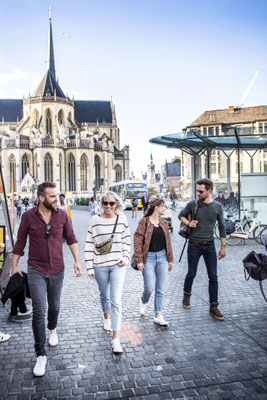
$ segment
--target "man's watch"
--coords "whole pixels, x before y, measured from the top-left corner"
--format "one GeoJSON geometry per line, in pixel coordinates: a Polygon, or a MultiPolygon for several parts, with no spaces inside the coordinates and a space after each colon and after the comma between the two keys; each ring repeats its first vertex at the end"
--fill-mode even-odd
{"type": "Polygon", "coordinates": [[[224,244],[221,244],[221,247],[226,247],[226,243],[222,243],[224,244]]]}

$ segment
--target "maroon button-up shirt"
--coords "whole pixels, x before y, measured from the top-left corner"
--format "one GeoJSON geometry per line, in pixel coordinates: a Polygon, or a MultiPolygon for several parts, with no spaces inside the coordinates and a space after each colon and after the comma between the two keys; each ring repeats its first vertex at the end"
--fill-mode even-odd
{"type": "Polygon", "coordinates": [[[63,233],[68,245],[71,245],[77,242],[74,232],[66,212],[62,209],[58,209],[52,212],[51,218],[49,223],[51,227],[49,231],[49,238],[46,237],[47,225],[39,211],[37,205],[26,212],[22,216],[20,226],[18,231],[17,240],[12,253],[23,256],[28,235],[29,237],[29,247],[28,264],[43,274],[56,274],[62,271],[64,268],[62,241],[63,233]]]}

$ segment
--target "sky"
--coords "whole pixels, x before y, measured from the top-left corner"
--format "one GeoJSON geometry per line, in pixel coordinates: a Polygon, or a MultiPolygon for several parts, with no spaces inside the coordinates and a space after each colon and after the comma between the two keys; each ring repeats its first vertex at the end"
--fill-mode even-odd
{"type": "MultiPolygon", "coordinates": [[[[206,110],[220,109],[239,104],[257,70],[259,75],[244,102],[244,106],[267,105],[267,0],[139,0],[51,0],[56,73],[63,91],[77,100],[113,100],[116,108],[117,121],[121,135],[121,146],[128,144],[130,148],[130,169],[138,179],[147,168],[151,151],[157,171],[166,160],[170,162],[178,152],[164,147],[150,144],[149,139],[161,135],[180,132],[206,110]]],[[[0,98],[21,98],[32,93],[42,77],[47,67],[48,11],[48,0],[2,0],[0,11],[0,36],[1,40],[0,63],[0,98]]]]}

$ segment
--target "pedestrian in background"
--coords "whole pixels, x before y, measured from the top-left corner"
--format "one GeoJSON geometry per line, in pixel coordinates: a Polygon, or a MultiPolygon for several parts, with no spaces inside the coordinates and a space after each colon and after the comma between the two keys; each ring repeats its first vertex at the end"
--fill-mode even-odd
{"type": "Polygon", "coordinates": [[[38,186],[37,194],[38,198],[38,205],[30,209],[23,214],[17,236],[17,241],[13,249],[12,268],[12,275],[17,273],[22,274],[18,266],[19,258],[24,255],[24,249],[29,235],[29,250],[27,278],[32,301],[33,311],[33,317],[32,324],[35,342],[35,349],[37,356],[37,361],[32,372],[36,377],[44,376],[47,362],[45,345],[46,337],[45,319],[46,313],[46,302],[48,302],[48,344],[55,347],[58,343],[58,337],[56,332],[58,317],[60,309],[60,299],[64,275],[64,266],[62,246],[62,239],[63,233],[69,246],[75,261],[74,270],[77,278],[81,275],[82,271],[79,258],[79,253],[78,244],[68,217],[66,212],[57,207],[57,197],[56,184],[51,182],[44,182],[38,186]]]}
{"type": "Polygon", "coordinates": [[[220,190],[217,197],[215,197],[215,201],[219,202],[223,207],[225,204],[225,200],[224,193],[221,191],[220,190]]]}
{"type": "Polygon", "coordinates": [[[20,218],[21,216],[22,207],[23,201],[21,200],[21,196],[19,196],[18,201],[16,203],[17,213],[17,217],[20,218]]]}
{"type": "Polygon", "coordinates": [[[96,207],[95,198],[93,197],[91,197],[89,204],[89,209],[90,215],[91,217],[95,215],[96,213],[96,207]]]}
{"type": "Polygon", "coordinates": [[[189,238],[188,251],[188,271],[184,283],[184,294],[182,304],[184,308],[188,309],[191,307],[190,302],[191,291],[194,279],[195,278],[200,257],[203,256],[208,273],[209,285],[210,314],[217,320],[225,320],[218,308],[218,289],[217,266],[217,259],[216,250],[214,242],[214,226],[218,220],[221,243],[221,247],[218,253],[218,258],[221,259],[225,257],[226,253],[226,232],[224,223],[223,210],[222,205],[218,202],[212,199],[213,182],[205,178],[197,181],[198,204],[196,216],[194,220],[190,220],[189,215],[192,215],[195,205],[195,201],[190,201],[180,213],[178,217],[183,223],[189,226],[191,230],[189,238]]]}
{"type": "Polygon", "coordinates": [[[119,333],[121,326],[121,302],[122,292],[126,269],[126,264],[130,262],[131,241],[131,237],[126,217],[122,212],[124,206],[120,198],[114,192],[107,192],[102,197],[100,203],[100,215],[96,215],[91,218],[85,244],[85,261],[89,277],[96,280],[99,288],[101,305],[104,316],[104,329],[107,331],[113,331],[112,348],[114,355],[123,352],[120,342],[119,333]]]}
{"type": "Polygon", "coordinates": [[[149,202],[148,201],[148,197],[145,191],[144,194],[141,199],[141,203],[143,208],[143,212],[145,213],[148,207],[149,202]]]}
{"type": "Polygon", "coordinates": [[[65,196],[64,194],[60,194],[59,197],[60,204],[59,208],[64,210],[67,214],[71,223],[72,223],[72,216],[69,204],[68,205],[65,201],[65,196]]]}
{"type": "Polygon", "coordinates": [[[139,203],[139,200],[135,195],[132,200],[132,218],[135,218],[133,217],[137,218],[137,211],[139,203]]]}
{"type": "Polygon", "coordinates": [[[166,209],[165,203],[163,199],[157,198],[150,200],[149,207],[144,216],[139,222],[137,229],[134,235],[134,257],[137,262],[137,268],[142,271],[144,282],[144,289],[142,297],[140,301],[140,314],[145,316],[146,308],[155,286],[154,312],[155,312],[154,323],[164,326],[168,326],[168,322],[164,319],[162,314],[164,290],[168,272],[172,270],[173,266],[173,256],[168,222],[161,218],[166,209]]]}

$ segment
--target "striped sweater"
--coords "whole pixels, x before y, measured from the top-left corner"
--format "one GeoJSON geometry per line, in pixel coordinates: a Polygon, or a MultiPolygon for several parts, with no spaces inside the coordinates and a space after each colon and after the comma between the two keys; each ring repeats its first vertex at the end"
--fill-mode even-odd
{"type": "Polygon", "coordinates": [[[98,215],[95,215],[91,218],[87,235],[86,240],[84,253],[86,268],[89,274],[92,273],[94,268],[104,266],[113,266],[121,260],[126,264],[130,262],[131,244],[131,235],[129,229],[127,220],[124,214],[120,214],[118,220],[116,230],[114,233],[113,242],[111,250],[108,254],[102,255],[97,252],[95,245],[103,242],[111,238],[112,233],[116,219],[116,217],[112,218],[104,218],[98,215]]]}

